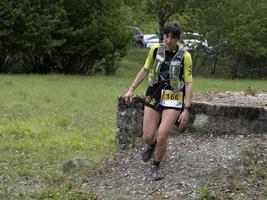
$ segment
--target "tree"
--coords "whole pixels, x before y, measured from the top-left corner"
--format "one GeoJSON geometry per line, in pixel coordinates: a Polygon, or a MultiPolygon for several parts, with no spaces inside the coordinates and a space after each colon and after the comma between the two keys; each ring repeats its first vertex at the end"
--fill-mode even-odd
{"type": "Polygon", "coordinates": [[[61,26],[67,22],[63,20],[65,13],[61,1],[51,1],[47,0],[39,1],[26,1],[28,0],[16,1],[14,0],[10,1],[3,0],[0,5],[0,13],[1,17],[0,26],[4,33],[0,35],[1,47],[1,72],[26,72],[45,73],[49,72],[53,54],[56,50],[55,48],[63,44],[65,40],[61,37],[53,37],[61,32],[61,26]]]}
{"type": "MultiPolygon", "coordinates": [[[[229,66],[232,78],[242,75],[251,75],[253,71],[258,71],[258,74],[262,74],[264,67],[267,63],[267,56],[266,43],[267,31],[266,26],[267,22],[267,18],[266,14],[267,10],[267,2],[264,0],[259,0],[255,1],[251,0],[244,1],[240,0],[229,0],[217,1],[215,2],[211,0],[197,0],[199,1],[192,0],[190,6],[192,9],[191,11],[198,20],[197,23],[197,28],[199,32],[205,35],[211,46],[217,49],[217,53],[225,57],[230,61],[229,66]]],[[[266,76],[267,72],[265,72],[266,76]]]]}
{"type": "Polygon", "coordinates": [[[67,42],[60,48],[57,63],[63,67],[67,73],[83,73],[88,74],[93,73],[98,68],[104,69],[107,74],[113,74],[117,67],[117,62],[120,57],[126,54],[126,48],[127,44],[130,39],[130,35],[128,33],[126,28],[128,20],[124,16],[124,11],[122,7],[123,5],[121,1],[117,0],[113,1],[103,0],[98,1],[84,0],[64,0],[64,7],[68,14],[69,24],[72,29],[73,30],[65,35],[67,42]]]}
{"type": "Polygon", "coordinates": [[[149,15],[150,13],[152,17],[156,17],[158,19],[159,25],[160,39],[162,42],[163,38],[163,31],[164,25],[170,17],[176,13],[183,12],[185,8],[186,2],[185,0],[147,0],[146,5],[146,10],[149,15]]]}
{"type": "Polygon", "coordinates": [[[127,31],[126,27],[128,20],[125,16],[122,2],[118,0],[111,1],[105,0],[94,1],[88,0],[9,0],[11,1],[4,0],[0,2],[0,69],[2,72],[43,73],[49,73],[54,66],[61,71],[68,73],[90,74],[95,72],[96,68],[104,69],[108,75],[115,72],[118,66],[118,60],[126,54],[126,48],[131,36],[127,31]]]}

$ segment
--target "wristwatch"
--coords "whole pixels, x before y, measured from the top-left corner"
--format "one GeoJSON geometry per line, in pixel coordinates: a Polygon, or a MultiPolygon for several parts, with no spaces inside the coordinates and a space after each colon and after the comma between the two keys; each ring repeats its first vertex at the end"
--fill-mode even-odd
{"type": "Polygon", "coordinates": [[[186,106],[185,105],[184,110],[188,110],[186,111],[191,112],[192,109],[191,106],[186,106]]]}

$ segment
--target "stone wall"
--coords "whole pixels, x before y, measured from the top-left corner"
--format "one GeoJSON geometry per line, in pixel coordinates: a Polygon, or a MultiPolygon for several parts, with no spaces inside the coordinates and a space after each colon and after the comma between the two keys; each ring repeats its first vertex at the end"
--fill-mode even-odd
{"type": "Polygon", "coordinates": [[[142,136],[143,118],[144,108],[144,99],[140,97],[135,97],[133,98],[133,102],[129,104],[126,104],[123,97],[118,97],[118,102],[116,118],[116,142],[118,145],[122,145],[130,142],[131,138],[138,137],[142,136]]]}
{"type": "Polygon", "coordinates": [[[224,104],[214,104],[206,102],[193,102],[193,109],[194,121],[192,125],[193,127],[207,131],[218,131],[222,133],[243,134],[258,133],[262,133],[267,132],[267,110],[262,107],[249,107],[241,106],[233,105],[235,106],[224,104]]]}
{"type": "MultiPolygon", "coordinates": [[[[193,101],[192,110],[190,115],[191,119],[187,127],[204,132],[211,133],[219,133],[244,134],[267,133],[267,107],[248,107],[235,105],[223,104],[217,104],[206,102],[193,101]]],[[[132,104],[131,102],[128,106],[125,102],[123,97],[118,97],[118,105],[116,117],[116,143],[120,146],[130,142],[132,138],[142,136],[143,111],[144,107],[144,99],[139,96],[135,96],[132,104]]]]}

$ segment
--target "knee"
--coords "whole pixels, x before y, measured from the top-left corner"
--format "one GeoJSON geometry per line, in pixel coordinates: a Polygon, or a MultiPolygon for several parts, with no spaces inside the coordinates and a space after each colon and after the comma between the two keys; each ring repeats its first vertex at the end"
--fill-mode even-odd
{"type": "Polygon", "coordinates": [[[168,134],[158,134],[156,141],[157,139],[157,145],[165,145],[168,138],[168,134]]]}
{"type": "Polygon", "coordinates": [[[165,145],[168,139],[169,133],[167,130],[163,129],[159,129],[158,131],[157,140],[157,145],[165,145]]]}
{"type": "Polygon", "coordinates": [[[153,134],[149,134],[148,136],[148,134],[144,134],[143,137],[144,141],[146,144],[150,144],[153,143],[154,139],[154,135],[153,134]]]}
{"type": "Polygon", "coordinates": [[[145,131],[147,132],[143,132],[143,139],[146,144],[150,144],[153,143],[154,139],[154,133],[150,131],[151,132],[145,131]]]}

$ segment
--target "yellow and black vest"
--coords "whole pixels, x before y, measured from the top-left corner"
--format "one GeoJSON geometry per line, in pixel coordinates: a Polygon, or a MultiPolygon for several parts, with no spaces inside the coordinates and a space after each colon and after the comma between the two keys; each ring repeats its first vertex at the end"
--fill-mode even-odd
{"type": "MultiPolygon", "coordinates": [[[[173,90],[177,91],[181,91],[184,87],[184,83],[181,79],[183,70],[182,71],[183,66],[182,63],[183,57],[186,51],[184,48],[180,48],[168,64],[169,66],[169,78],[170,84],[173,90]]],[[[159,46],[155,60],[152,68],[153,68],[149,74],[148,81],[149,79],[149,85],[152,86],[155,84],[159,83],[159,76],[161,67],[165,60],[165,48],[163,44],[159,46]]]]}

